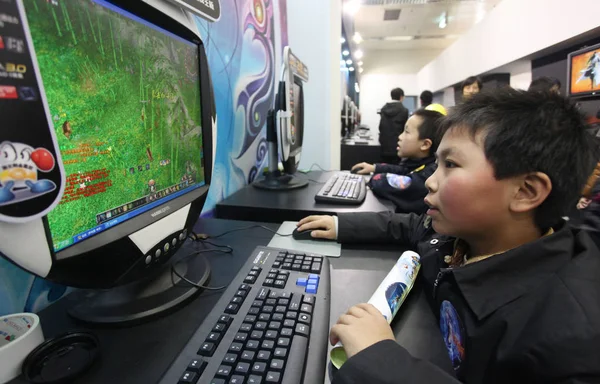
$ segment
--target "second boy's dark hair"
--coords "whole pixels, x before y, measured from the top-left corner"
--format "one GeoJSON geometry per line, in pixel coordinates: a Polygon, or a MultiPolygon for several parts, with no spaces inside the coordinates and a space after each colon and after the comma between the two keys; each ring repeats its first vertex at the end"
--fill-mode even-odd
{"type": "Polygon", "coordinates": [[[478,87],[480,91],[483,89],[483,84],[481,78],[480,78],[477,76],[471,76],[469,77],[463,81],[461,88],[461,90],[464,90],[464,88],[471,85],[475,83],[477,83],[478,87]]]}
{"type": "Polygon", "coordinates": [[[424,107],[425,107],[431,104],[433,100],[433,93],[427,89],[420,94],[420,99],[423,106],[424,107]]]}
{"type": "Polygon", "coordinates": [[[577,108],[566,99],[557,94],[515,90],[509,87],[488,92],[479,93],[464,103],[455,107],[443,122],[441,130],[466,129],[474,139],[479,132],[484,133],[483,144],[485,156],[493,167],[497,180],[534,172],[544,172],[552,181],[552,189],[549,195],[535,212],[535,221],[538,228],[545,229],[558,223],[560,219],[571,211],[578,200],[581,190],[596,162],[596,146],[593,139],[586,129],[583,117],[577,108]]]}
{"type": "Polygon", "coordinates": [[[394,100],[400,100],[404,95],[404,91],[400,88],[393,88],[391,92],[391,99],[394,100]]]}
{"type": "Polygon", "coordinates": [[[420,109],[414,112],[413,116],[419,116],[422,120],[422,122],[418,128],[419,136],[419,140],[430,139],[432,143],[430,150],[430,155],[435,154],[442,138],[441,124],[444,116],[440,112],[423,109],[420,109]]]}
{"type": "Polygon", "coordinates": [[[560,90],[561,86],[561,82],[557,79],[553,77],[542,76],[537,78],[531,82],[528,91],[550,91],[555,85],[560,90]]]}

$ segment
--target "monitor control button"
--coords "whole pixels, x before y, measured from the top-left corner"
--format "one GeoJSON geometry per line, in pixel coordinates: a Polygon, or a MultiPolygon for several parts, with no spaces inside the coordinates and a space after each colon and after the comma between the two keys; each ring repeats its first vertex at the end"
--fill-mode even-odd
{"type": "Polygon", "coordinates": [[[155,257],[158,258],[162,255],[162,251],[159,249],[157,249],[155,253],[155,257]]]}
{"type": "Polygon", "coordinates": [[[177,238],[173,238],[171,242],[171,243],[174,247],[177,243],[177,238]]]}
{"type": "Polygon", "coordinates": [[[183,242],[185,240],[186,236],[186,231],[184,230],[181,234],[180,232],[179,239],[179,240],[183,242]]]}
{"type": "Polygon", "coordinates": [[[148,265],[152,262],[152,258],[149,254],[145,259],[145,264],[148,265]]]}
{"type": "Polygon", "coordinates": [[[169,248],[170,248],[170,244],[167,242],[166,244],[165,242],[163,249],[165,253],[168,252],[169,248]]]}

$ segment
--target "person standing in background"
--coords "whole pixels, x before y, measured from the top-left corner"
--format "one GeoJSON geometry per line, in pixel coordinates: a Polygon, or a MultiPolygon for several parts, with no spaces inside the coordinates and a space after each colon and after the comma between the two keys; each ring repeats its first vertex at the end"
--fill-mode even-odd
{"type": "Polygon", "coordinates": [[[433,102],[433,94],[431,91],[427,90],[426,90],[421,93],[420,98],[421,108],[425,108],[433,102]]]}
{"type": "Polygon", "coordinates": [[[471,76],[463,81],[462,86],[462,94],[463,100],[469,99],[469,98],[478,93],[482,90],[483,86],[482,81],[478,76],[471,76]]]}
{"type": "Polygon", "coordinates": [[[547,91],[556,93],[560,95],[561,86],[561,82],[557,79],[553,77],[541,76],[532,81],[528,89],[530,91],[538,91],[542,92],[547,91]]]}
{"type": "Polygon", "coordinates": [[[381,118],[379,128],[379,141],[381,148],[381,157],[383,162],[397,164],[399,160],[396,149],[398,136],[402,133],[409,116],[408,110],[403,106],[402,102],[404,98],[404,91],[400,88],[394,88],[391,92],[392,101],[385,104],[380,111],[381,118]]]}

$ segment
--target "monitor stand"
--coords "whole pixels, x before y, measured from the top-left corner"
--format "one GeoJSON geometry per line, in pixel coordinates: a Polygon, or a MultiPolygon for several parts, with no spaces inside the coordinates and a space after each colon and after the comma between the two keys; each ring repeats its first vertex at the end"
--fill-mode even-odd
{"type": "Polygon", "coordinates": [[[102,291],[96,290],[82,290],[73,294],[81,294],[82,300],[73,307],[68,310],[69,315],[83,322],[110,325],[125,325],[144,322],[173,311],[193,299],[202,291],[179,278],[171,269],[172,263],[176,262],[176,269],[178,273],[194,283],[201,285],[206,285],[210,277],[210,265],[204,256],[200,254],[179,262],[175,257],[147,278],[125,285],[102,291]]]}
{"type": "Polygon", "coordinates": [[[256,188],[268,190],[281,190],[279,191],[297,189],[305,187],[308,185],[308,180],[302,179],[289,174],[283,173],[279,171],[273,172],[265,172],[264,177],[257,180],[252,184],[256,188]]]}

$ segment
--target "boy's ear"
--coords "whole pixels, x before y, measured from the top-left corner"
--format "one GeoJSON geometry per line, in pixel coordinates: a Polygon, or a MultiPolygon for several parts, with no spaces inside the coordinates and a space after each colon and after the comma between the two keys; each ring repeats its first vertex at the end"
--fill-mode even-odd
{"type": "Polygon", "coordinates": [[[421,145],[420,150],[425,152],[426,151],[430,151],[430,150],[432,146],[432,140],[428,138],[427,138],[425,139],[424,139],[421,145]]]}
{"type": "Polygon", "coordinates": [[[552,183],[549,177],[545,173],[539,172],[534,172],[519,178],[518,189],[510,204],[510,209],[514,212],[525,212],[534,210],[544,202],[552,190],[552,183]]]}

